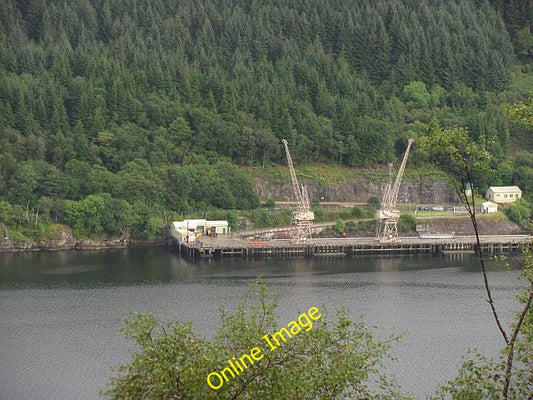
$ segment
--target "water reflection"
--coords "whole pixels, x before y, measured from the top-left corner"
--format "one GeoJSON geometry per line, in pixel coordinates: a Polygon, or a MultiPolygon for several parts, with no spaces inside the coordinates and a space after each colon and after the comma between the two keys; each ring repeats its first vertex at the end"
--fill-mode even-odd
{"type": "MultiPolygon", "coordinates": [[[[165,319],[191,321],[200,335],[211,336],[219,326],[218,310],[221,306],[231,309],[243,299],[247,286],[261,276],[271,289],[280,293],[281,321],[287,321],[311,306],[324,307],[327,313],[344,306],[354,319],[363,314],[368,324],[377,326],[379,335],[386,335],[394,330],[409,333],[395,351],[401,363],[392,365],[391,369],[407,392],[423,399],[440,382],[451,376],[467,347],[477,346],[496,355],[501,344],[486,303],[479,265],[475,257],[456,259],[441,257],[413,256],[292,259],[228,260],[190,263],[180,259],[173,248],[144,248],[100,251],[0,254],[0,398],[10,400],[42,398],[67,399],[94,399],[109,375],[109,368],[125,358],[132,347],[118,335],[122,318],[132,312],[153,312],[165,319]]],[[[517,307],[515,297],[523,284],[496,263],[489,262],[489,274],[504,321],[509,321],[517,307]]]]}

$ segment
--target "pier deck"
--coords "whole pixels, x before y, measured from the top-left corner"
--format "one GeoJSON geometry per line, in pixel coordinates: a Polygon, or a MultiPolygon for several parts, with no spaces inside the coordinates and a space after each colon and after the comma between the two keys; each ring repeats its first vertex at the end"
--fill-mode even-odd
{"type": "MultiPolygon", "coordinates": [[[[179,252],[186,258],[193,260],[205,257],[212,257],[216,258],[231,257],[251,258],[272,257],[284,258],[299,257],[340,256],[403,254],[450,254],[473,253],[477,250],[476,236],[436,237],[404,237],[392,242],[382,243],[378,242],[373,238],[315,238],[298,243],[285,239],[259,240],[252,241],[219,235],[217,238],[205,237],[193,243],[178,243],[179,252]]],[[[528,235],[488,235],[480,237],[481,250],[485,253],[492,254],[502,254],[518,252],[530,244],[532,237],[528,235]]]]}

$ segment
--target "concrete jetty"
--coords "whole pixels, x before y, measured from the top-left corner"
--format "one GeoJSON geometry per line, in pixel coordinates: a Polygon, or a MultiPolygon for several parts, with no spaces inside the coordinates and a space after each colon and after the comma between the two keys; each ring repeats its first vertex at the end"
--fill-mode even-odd
{"type": "MultiPolygon", "coordinates": [[[[475,236],[427,235],[423,237],[403,237],[391,242],[378,242],[375,238],[365,237],[333,238],[314,238],[298,242],[288,239],[256,240],[246,240],[231,236],[220,235],[216,237],[203,237],[191,243],[177,242],[178,250],[183,257],[188,259],[238,257],[247,259],[268,257],[275,258],[338,256],[376,255],[401,254],[460,254],[475,253],[478,248],[475,236]]],[[[480,237],[480,244],[482,252],[489,254],[498,254],[517,253],[530,244],[533,238],[528,235],[485,235],[480,237]]]]}

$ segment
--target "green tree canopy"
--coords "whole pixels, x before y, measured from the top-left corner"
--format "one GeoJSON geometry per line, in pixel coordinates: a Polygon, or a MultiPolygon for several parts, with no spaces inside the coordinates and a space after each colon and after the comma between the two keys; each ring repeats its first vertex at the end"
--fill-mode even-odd
{"type": "Polygon", "coordinates": [[[301,312],[284,332],[284,339],[279,338],[277,343],[272,336],[281,329],[276,311],[277,304],[266,292],[266,287],[254,285],[251,290],[251,302],[242,302],[232,314],[222,310],[220,327],[211,339],[203,339],[195,334],[190,324],[181,322],[166,325],[150,315],[140,315],[126,322],[124,333],[139,346],[139,350],[130,361],[120,367],[118,376],[110,380],[105,395],[111,399],[155,399],[166,398],[199,399],[219,398],[232,399],[260,398],[291,399],[336,399],[340,397],[359,398],[402,398],[396,390],[376,368],[388,354],[393,338],[382,341],[375,338],[367,326],[361,323],[356,323],[348,318],[345,311],[338,312],[335,317],[326,315],[327,310],[306,311],[305,317],[301,312]],[[244,354],[248,354],[242,361],[248,367],[235,370],[232,376],[227,369],[228,381],[218,382],[216,375],[212,378],[214,389],[208,385],[207,377],[211,374],[230,366],[228,360],[238,361],[244,354]],[[264,340],[265,335],[272,338],[273,348],[264,340]],[[380,388],[375,388],[371,381],[378,378],[380,388]],[[256,358],[252,359],[250,354],[255,354],[256,358]]]}

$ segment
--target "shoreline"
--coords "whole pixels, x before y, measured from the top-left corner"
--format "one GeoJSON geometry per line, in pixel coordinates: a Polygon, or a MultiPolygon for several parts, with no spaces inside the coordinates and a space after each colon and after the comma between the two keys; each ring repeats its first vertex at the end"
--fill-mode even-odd
{"type": "Polygon", "coordinates": [[[167,246],[173,243],[168,239],[161,239],[151,240],[135,239],[114,238],[102,241],[84,240],[45,240],[37,242],[17,242],[9,240],[0,241],[0,254],[5,253],[32,252],[39,252],[44,251],[49,252],[71,250],[82,251],[93,250],[122,249],[138,247],[167,246]]]}

